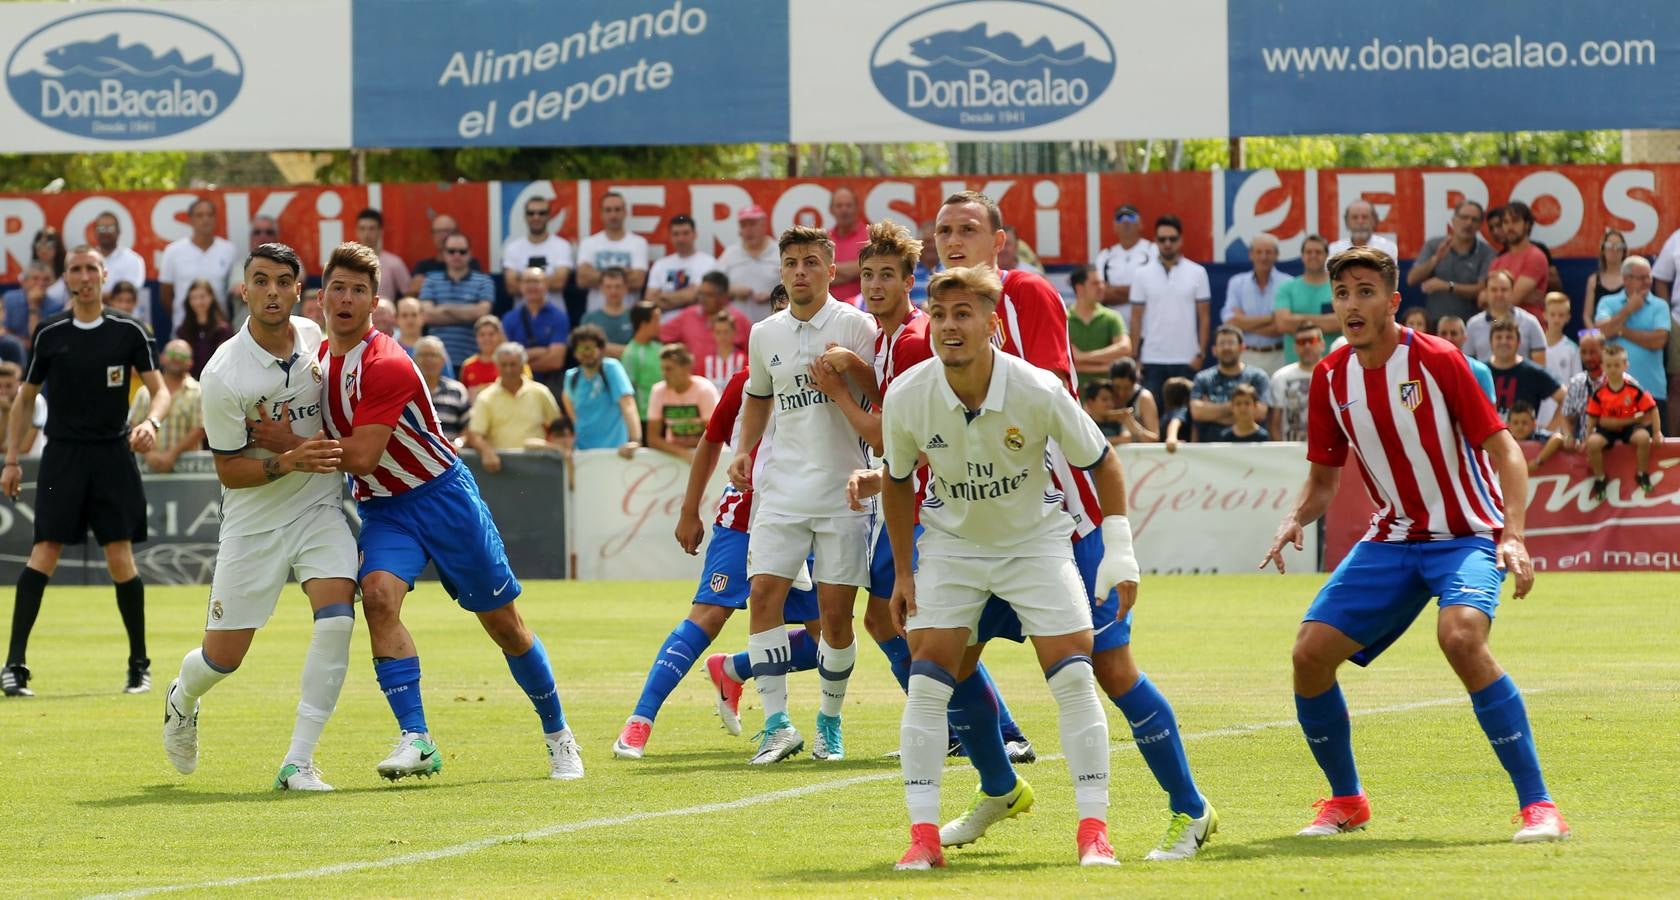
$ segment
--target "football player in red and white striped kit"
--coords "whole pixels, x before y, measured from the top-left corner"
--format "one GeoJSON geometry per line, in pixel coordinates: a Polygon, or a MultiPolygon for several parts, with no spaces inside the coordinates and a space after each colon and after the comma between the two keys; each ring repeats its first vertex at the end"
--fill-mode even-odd
{"type": "Polygon", "coordinates": [[[1351,449],[1366,491],[1377,507],[1366,535],[1338,566],[1305,614],[1292,654],[1295,708],[1310,749],[1330,784],[1332,797],[1317,802],[1318,816],[1299,834],[1321,837],[1364,828],[1372,816],[1354,764],[1347,706],[1336,677],[1345,659],[1365,667],[1404,633],[1432,598],[1438,598],[1437,642],[1468,692],[1478,721],[1516,788],[1522,825],[1513,838],[1518,843],[1560,840],[1570,834],[1544,783],[1522,695],[1488,650],[1488,640],[1504,576],[1514,574],[1514,598],[1526,596],[1534,581],[1533,565],[1524,546],[1528,464],[1453,343],[1397,325],[1397,270],[1390,255],[1366,248],[1351,248],[1329,261],[1333,308],[1348,344],[1327,355],[1313,371],[1309,394],[1308,479],[1261,566],[1273,562],[1282,573],[1284,545],[1302,546],[1302,529],[1322,516],[1336,492],[1351,449]]]}

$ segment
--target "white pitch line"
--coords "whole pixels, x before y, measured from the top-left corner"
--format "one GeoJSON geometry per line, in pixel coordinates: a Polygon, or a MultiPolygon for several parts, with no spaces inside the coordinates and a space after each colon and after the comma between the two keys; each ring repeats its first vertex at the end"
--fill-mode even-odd
{"type": "MultiPolygon", "coordinates": [[[[534,841],[585,830],[624,825],[655,819],[725,812],[857,785],[901,778],[900,772],[894,771],[836,779],[725,801],[665,810],[641,812],[562,823],[508,835],[488,837],[435,849],[373,860],[352,861],[299,870],[143,888],[92,896],[89,900],[112,900],[144,897],[162,893],[232,887],[274,881],[306,879],[402,866],[461,856],[509,843],[534,841]]],[[[1299,726],[1295,718],[1232,726],[1181,736],[1184,741],[1195,741],[1237,736],[1273,729],[1299,726]]],[[[1465,696],[1412,702],[1368,709],[1350,714],[1358,717],[1396,713],[1466,703],[1465,696]]],[[[1128,743],[1115,746],[1113,752],[1135,751],[1137,745],[1128,743]]],[[[1048,762],[1062,758],[1058,755],[1039,757],[1048,762]]]]}

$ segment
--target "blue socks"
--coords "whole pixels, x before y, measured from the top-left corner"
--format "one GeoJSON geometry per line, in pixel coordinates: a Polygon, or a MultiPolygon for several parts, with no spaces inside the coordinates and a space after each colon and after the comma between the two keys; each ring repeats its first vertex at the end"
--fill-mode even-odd
{"type": "Polygon", "coordinates": [[[1475,714],[1501,764],[1509,774],[1517,793],[1520,807],[1551,799],[1542,779],[1536,747],[1521,694],[1508,674],[1502,676],[1486,688],[1470,694],[1475,714]]]}
{"type": "Polygon", "coordinates": [[[665,639],[651,666],[633,715],[651,723],[669,695],[685,676],[712,640],[701,627],[689,620],[683,620],[665,639]]]}
{"type": "Polygon", "coordinates": [[[976,673],[984,679],[990,690],[998,708],[1000,728],[1005,742],[1025,740],[1024,734],[1014,720],[1010,711],[995,682],[990,675],[983,663],[977,663],[976,673]]]}
{"type": "Polygon", "coordinates": [[[980,776],[980,787],[987,795],[995,797],[1004,796],[1016,787],[1017,777],[1009,761],[999,723],[999,702],[990,682],[978,672],[955,684],[947,712],[950,725],[980,776]]]}
{"type": "Polygon", "coordinates": [[[402,731],[429,734],[419,688],[420,678],[420,661],[416,656],[401,659],[385,658],[376,659],[374,665],[377,681],[402,731]]]}
{"type": "Polygon", "coordinates": [[[1330,689],[1312,699],[1296,695],[1297,717],[1315,760],[1328,778],[1333,796],[1350,796],[1360,794],[1361,790],[1351,746],[1351,731],[1345,699],[1338,684],[1334,684],[1330,689]]]}
{"type": "MultiPolygon", "coordinates": [[[[788,672],[806,671],[816,668],[818,661],[817,644],[802,627],[787,631],[791,655],[788,672]]],[[[743,682],[752,675],[752,667],[748,652],[743,651],[732,656],[730,660],[730,666],[743,682]]]]}
{"type": "Polygon", "coordinates": [[[903,691],[908,692],[908,681],[911,662],[911,656],[906,639],[901,636],[894,636],[888,640],[876,642],[886,657],[893,675],[903,691]]]}
{"type": "Polygon", "coordinates": [[[544,733],[551,734],[564,730],[566,725],[554,678],[541,640],[533,634],[533,644],[527,652],[519,656],[504,655],[514,679],[530,698],[541,720],[544,733]]]}
{"type": "Polygon", "coordinates": [[[1122,713],[1131,729],[1136,747],[1161,786],[1168,793],[1171,811],[1199,818],[1205,813],[1205,803],[1193,781],[1174,713],[1168,701],[1145,675],[1140,674],[1133,687],[1122,696],[1111,698],[1122,713]]]}

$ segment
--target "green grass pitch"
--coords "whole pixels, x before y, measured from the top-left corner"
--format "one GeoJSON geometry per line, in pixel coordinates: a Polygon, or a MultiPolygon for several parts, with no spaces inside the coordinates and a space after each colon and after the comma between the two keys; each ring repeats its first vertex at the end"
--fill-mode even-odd
{"type": "MultiPolygon", "coordinates": [[[[700,667],[671,696],[641,762],[614,760],[609,745],[631,708],[657,644],[686,609],[691,583],[534,583],[519,604],[550,650],[569,720],[583,747],[589,777],[578,783],[549,782],[536,719],[489,639],[431,583],[410,597],[405,616],[420,646],[429,719],[447,761],[438,778],[386,785],[372,771],[396,735],[357,629],[348,684],[317,758],[336,794],[284,796],[268,790],[289,736],[309,622],[301,592],[290,591],[242,669],[204,700],[199,772],[186,778],[171,770],[159,746],[162,694],[202,623],[205,588],[151,588],[148,599],[155,691],[140,697],[120,694],[125,648],[109,589],[50,588],[30,653],[36,699],[0,701],[0,894],[51,897],[166,888],[191,896],[908,895],[1064,896],[1091,890],[1142,896],[1371,895],[1452,896],[1679,894],[1680,780],[1675,777],[1680,576],[1542,574],[1533,597],[1503,605],[1493,649],[1524,689],[1550,787],[1576,834],[1563,845],[1511,846],[1514,794],[1433,640],[1432,612],[1371,670],[1345,669],[1357,753],[1376,816],[1367,833],[1310,841],[1293,838],[1325,788],[1293,721],[1287,654],[1300,614],[1323,576],[1156,577],[1146,581],[1135,633],[1137,658],[1175,705],[1200,787],[1221,812],[1223,827],[1198,860],[1171,865],[1138,861],[1163,833],[1166,807],[1116,711],[1109,714],[1115,750],[1110,835],[1125,864],[1115,871],[1075,866],[1071,789],[1059,760],[1023,767],[1039,798],[1033,814],[1000,825],[981,843],[950,853],[948,871],[893,873],[908,832],[895,762],[880,756],[895,747],[902,697],[876,650],[863,648],[846,709],[847,760],[820,764],[804,755],[768,769],[748,769],[749,741],[723,734],[712,713],[710,688],[700,667]]],[[[1026,648],[998,643],[987,656],[1008,701],[1043,755],[1058,753],[1054,707],[1026,648]]],[[[812,673],[791,678],[794,722],[809,733],[817,697],[812,673]]],[[[960,812],[977,782],[965,763],[946,771],[945,812],[960,812]]],[[[717,647],[743,647],[745,620],[737,616],[717,647]]],[[[748,733],[762,720],[756,707],[743,713],[748,733]]]]}

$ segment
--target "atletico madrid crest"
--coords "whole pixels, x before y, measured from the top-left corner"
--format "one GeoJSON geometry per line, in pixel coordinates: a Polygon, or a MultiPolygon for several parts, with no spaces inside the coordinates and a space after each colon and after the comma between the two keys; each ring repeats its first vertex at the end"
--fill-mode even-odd
{"type": "Polygon", "coordinates": [[[713,593],[721,593],[726,590],[729,580],[729,575],[722,573],[713,573],[710,579],[710,587],[713,593]]]}
{"type": "Polygon", "coordinates": [[[1420,380],[1409,380],[1398,385],[1398,394],[1399,402],[1409,410],[1415,411],[1422,402],[1422,386],[1420,380]]]}

